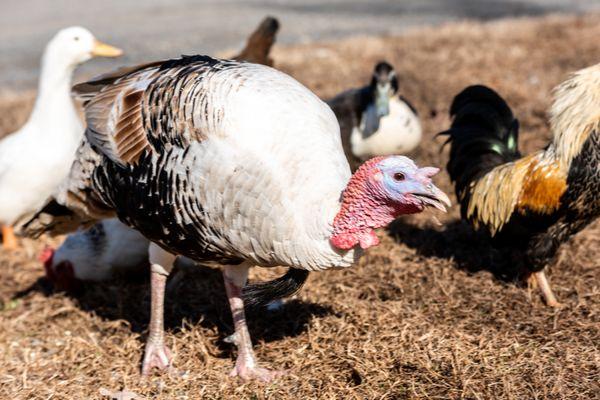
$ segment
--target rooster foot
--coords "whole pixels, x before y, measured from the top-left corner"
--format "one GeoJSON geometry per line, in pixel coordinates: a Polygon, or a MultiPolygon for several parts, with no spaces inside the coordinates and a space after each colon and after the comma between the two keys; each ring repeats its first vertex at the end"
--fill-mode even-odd
{"type": "Polygon", "coordinates": [[[547,279],[545,274],[543,270],[536,272],[532,273],[528,280],[528,287],[532,288],[537,286],[541,292],[545,302],[548,307],[557,308],[561,308],[562,304],[558,302],[547,279]]]}

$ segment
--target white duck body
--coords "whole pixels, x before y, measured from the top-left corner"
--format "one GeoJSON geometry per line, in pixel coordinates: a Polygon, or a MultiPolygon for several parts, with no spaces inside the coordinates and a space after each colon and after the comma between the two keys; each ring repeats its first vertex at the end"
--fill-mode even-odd
{"type": "MultiPolygon", "coordinates": [[[[0,141],[0,223],[7,225],[13,224],[18,218],[35,211],[52,195],[60,183],[68,174],[77,149],[83,137],[83,126],[70,94],[72,75],[76,66],[92,57],[93,49],[99,45],[90,32],[81,27],[72,27],[60,31],[47,45],[43,57],[37,98],[32,112],[26,124],[19,130],[0,141]]],[[[111,48],[116,56],[119,49],[111,48]]]]}
{"type": "Polygon", "coordinates": [[[407,154],[418,146],[422,137],[422,130],[420,120],[414,109],[399,97],[395,96],[389,102],[389,114],[380,118],[377,115],[375,103],[369,104],[362,116],[359,127],[353,128],[350,140],[352,152],[358,158],[363,160],[382,155],[407,154]]]}

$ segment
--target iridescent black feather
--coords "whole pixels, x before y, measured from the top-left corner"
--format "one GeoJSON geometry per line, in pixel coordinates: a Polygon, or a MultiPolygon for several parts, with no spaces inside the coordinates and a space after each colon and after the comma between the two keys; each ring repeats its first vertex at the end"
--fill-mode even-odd
{"type": "Polygon", "coordinates": [[[446,143],[450,144],[450,156],[447,168],[451,178],[456,184],[456,194],[461,204],[461,211],[464,218],[470,200],[469,191],[470,184],[497,166],[521,158],[518,148],[518,136],[519,124],[508,105],[496,92],[489,88],[481,85],[475,85],[465,89],[455,97],[450,109],[450,115],[454,118],[450,129],[439,134],[448,136],[446,143]]]}

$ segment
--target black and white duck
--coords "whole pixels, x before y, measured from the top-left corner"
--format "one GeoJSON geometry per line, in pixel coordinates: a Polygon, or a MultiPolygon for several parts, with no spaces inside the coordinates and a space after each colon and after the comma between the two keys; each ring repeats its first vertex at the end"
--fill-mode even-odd
{"type": "Polygon", "coordinates": [[[375,66],[371,81],[367,86],[348,90],[343,92],[327,102],[334,112],[340,124],[343,146],[347,157],[353,170],[357,168],[361,162],[373,157],[379,156],[410,153],[419,145],[422,135],[421,123],[414,107],[405,99],[399,95],[399,87],[397,75],[393,67],[389,63],[382,61],[375,66]]]}

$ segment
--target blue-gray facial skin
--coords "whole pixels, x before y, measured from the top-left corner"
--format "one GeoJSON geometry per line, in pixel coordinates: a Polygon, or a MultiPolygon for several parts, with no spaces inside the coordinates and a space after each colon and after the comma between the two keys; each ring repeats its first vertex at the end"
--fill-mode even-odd
{"type": "Polygon", "coordinates": [[[414,203],[423,207],[427,206],[431,206],[445,212],[447,207],[451,204],[448,196],[433,184],[431,177],[439,172],[438,168],[429,167],[419,168],[413,161],[406,157],[402,156],[393,156],[383,159],[378,166],[382,174],[382,178],[383,187],[389,197],[400,203],[414,203]]]}

